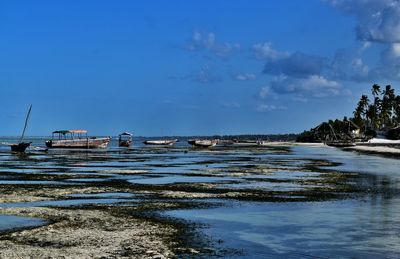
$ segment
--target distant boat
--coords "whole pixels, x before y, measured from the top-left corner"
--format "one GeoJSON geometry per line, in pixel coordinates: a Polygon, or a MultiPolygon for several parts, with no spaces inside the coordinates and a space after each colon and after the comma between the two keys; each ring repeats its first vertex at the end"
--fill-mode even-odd
{"type": "Polygon", "coordinates": [[[172,139],[168,140],[148,140],[143,142],[144,144],[148,145],[152,145],[169,146],[174,145],[178,140],[179,139],[172,139]]]}
{"type": "Polygon", "coordinates": [[[219,140],[209,140],[195,139],[191,139],[193,140],[188,140],[188,143],[194,146],[199,147],[211,147],[217,145],[218,141],[219,140]]]}
{"type": "Polygon", "coordinates": [[[120,147],[129,147],[132,143],[133,142],[132,138],[132,134],[131,134],[127,132],[123,132],[125,133],[121,133],[119,136],[118,142],[120,147]]]}
{"type": "Polygon", "coordinates": [[[29,147],[32,142],[23,142],[23,140],[27,126],[29,119],[32,107],[32,105],[30,105],[25,121],[25,122],[23,130],[21,137],[19,141],[19,143],[15,144],[10,144],[11,150],[13,152],[25,152],[25,150],[29,147]]]}
{"type": "Polygon", "coordinates": [[[45,142],[46,146],[49,148],[63,148],[74,149],[78,148],[84,149],[103,148],[107,147],[112,137],[96,138],[98,137],[87,137],[87,130],[60,130],[52,132],[52,139],[45,142]],[[59,137],[55,139],[55,135],[59,137]]]}

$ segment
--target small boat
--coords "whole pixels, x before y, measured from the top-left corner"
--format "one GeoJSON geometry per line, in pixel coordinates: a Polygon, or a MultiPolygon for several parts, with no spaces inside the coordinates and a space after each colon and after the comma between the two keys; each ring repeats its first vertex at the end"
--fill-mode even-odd
{"type": "Polygon", "coordinates": [[[195,139],[191,139],[193,140],[188,140],[188,143],[196,147],[211,147],[217,145],[219,141],[217,140],[209,140],[195,139]]]}
{"type": "Polygon", "coordinates": [[[118,142],[120,147],[129,147],[133,142],[132,138],[132,134],[128,133],[129,132],[124,132],[125,133],[121,133],[119,136],[118,142]]]}
{"type": "Polygon", "coordinates": [[[25,152],[28,147],[29,147],[32,142],[21,142],[17,144],[10,144],[11,150],[13,152],[25,152]]]}
{"type": "Polygon", "coordinates": [[[52,139],[45,142],[45,143],[48,148],[55,148],[82,149],[105,148],[107,147],[112,137],[104,137],[100,138],[94,137],[87,137],[87,130],[60,130],[52,132],[52,139]],[[55,139],[55,135],[59,137],[55,139]]]}
{"type": "Polygon", "coordinates": [[[21,137],[19,141],[19,143],[15,144],[10,144],[11,150],[13,152],[25,152],[25,150],[29,147],[32,142],[23,142],[23,140],[27,126],[29,119],[32,107],[32,105],[30,105],[25,121],[25,122],[23,130],[21,137]]]}
{"type": "Polygon", "coordinates": [[[148,140],[143,142],[144,144],[148,145],[152,145],[169,146],[174,145],[178,140],[179,139],[172,139],[168,140],[148,140]]]}

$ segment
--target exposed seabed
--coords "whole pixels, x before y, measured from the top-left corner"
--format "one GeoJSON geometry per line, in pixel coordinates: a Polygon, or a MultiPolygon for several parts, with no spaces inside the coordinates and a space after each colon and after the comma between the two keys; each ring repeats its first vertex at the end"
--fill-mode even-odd
{"type": "MultiPolygon", "coordinates": [[[[355,232],[359,229],[339,217],[352,218],[358,213],[350,209],[371,200],[392,201],[399,195],[397,179],[359,169],[358,165],[348,166],[352,159],[359,159],[360,155],[323,147],[294,146],[289,143],[275,144],[268,146],[230,146],[207,149],[195,149],[185,146],[165,148],[112,148],[108,150],[31,152],[25,155],[17,155],[4,151],[0,152],[0,214],[38,218],[39,222],[28,227],[15,225],[3,231],[0,240],[0,257],[135,257],[152,258],[196,256],[239,256],[253,257],[294,255],[321,256],[329,257],[335,255],[372,256],[384,251],[389,255],[398,252],[395,248],[375,248],[375,243],[369,239],[342,251],[338,248],[347,240],[329,240],[329,234],[316,232],[332,231],[335,235],[349,238],[344,226],[348,225],[355,232]],[[312,225],[328,215],[331,228],[320,222],[312,231],[312,225]],[[310,208],[322,215],[311,220],[310,208]],[[248,224],[264,231],[251,230],[243,224],[248,224]],[[366,244],[373,247],[365,252],[360,252],[366,244]],[[281,237],[279,233],[292,233],[292,237],[281,237]],[[335,216],[335,207],[342,211],[335,216]],[[298,220],[307,216],[310,221],[298,220]],[[300,246],[294,245],[298,238],[300,246]],[[294,226],[303,228],[294,231],[294,226]]],[[[375,233],[375,236],[390,235],[384,231],[375,233]]],[[[363,240],[363,233],[359,233],[359,239],[363,240]]],[[[376,163],[370,161],[366,158],[366,163],[376,163]]],[[[373,226],[365,223],[366,228],[373,226]]]]}

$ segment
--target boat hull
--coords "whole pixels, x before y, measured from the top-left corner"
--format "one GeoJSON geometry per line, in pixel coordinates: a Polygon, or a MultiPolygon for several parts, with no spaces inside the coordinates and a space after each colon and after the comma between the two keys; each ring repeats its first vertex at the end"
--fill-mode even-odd
{"type": "Polygon", "coordinates": [[[10,145],[12,153],[13,152],[25,152],[26,149],[30,146],[31,142],[23,142],[16,144],[12,144],[10,145]]]}
{"type": "Polygon", "coordinates": [[[177,139],[173,139],[175,140],[148,140],[143,142],[144,144],[149,145],[154,145],[165,146],[169,146],[174,145],[177,141],[177,139]]]}
{"type": "Polygon", "coordinates": [[[50,140],[46,141],[46,146],[49,148],[53,148],[74,149],[90,149],[103,148],[107,148],[108,145],[111,139],[111,138],[107,137],[109,138],[87,138],[83,139],[63,140],[50,140]]]}
{"type": "Polygon", "coordinates": [[[120,140],[119,142],[119,146],[122,147],[130,147],[132,143],[132,140],[120,140]]]}
{"type": "Polygon", "coordinates": [[[211,147],[215,146],[218,142],[217,140],[188,140],[188,143],[196,147],[200,147],[204,148],[211,147]]]}

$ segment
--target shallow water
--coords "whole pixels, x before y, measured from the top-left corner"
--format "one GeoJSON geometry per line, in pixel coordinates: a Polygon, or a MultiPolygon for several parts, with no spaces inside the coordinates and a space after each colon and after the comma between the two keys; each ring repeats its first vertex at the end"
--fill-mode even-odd
{"type": "Polygon", "coordinates": [[[365,257],[370,258],[379,257],[384,253],[387,258],[396,257],[400,254],[400,249],[398,245],[400,241],[400,220],[398,216],[400,200],[396,199],[388,203],[378,204],[372,201],[349,201],[294,203],[245,203],[241,202],[234,204],[227,202],[231,207],[223,207],[214,209],[198,210],[182,210],[169,212],[168,215],[202,223],[209,225],[202,231],[216,240],[224,240],[222,247],[232,247],[238,249],[248,258],[289,257],[314,258],[321,257],[328,258],[345,256],[346,257],[365,257]]]}
{"type": "Polygon", "coordinates": [[[39,226],[46,224],[48,222],[45,220],[36,218],[24,217],[16,216],[4,215],[0,215],[0,232],[9,231],[15,229],[39,226]]]}
{"type": "MultiPolygon", "coordinates": [[[[397,257],[400,252],[400,174],[400,160],[375,156],[363,155],[327,147],[310,147],[294,146],[288,149],[261,147],[217,147],[209,150],[193,149],[183,142],[169,148],[145,147],[137,140],[132,148],[117,148],[115,140],[107,150],[51,150],[47,153],[33,152],[23,155],[11,154],[6,148],[0,148],[0,188],[9,185],[31,185],[38,184],[48,186],[59,185],[67,188],[68,184],[82,186],[99,184],[106,186],[116,180],[152,192],[151,186],[157,185],[157,190],[173,192],[175,187],[185,185],[197,186],[203,184],[214,184],[209,188],[236,193],[242,192],[252,195],[251,191],[271,192],[274,198],[283,197],[286,202],[272,202],[266,198],[263,202],[247,201],[239,198],[210,200],[200,199],[189,199],[194,202],[218,203],[219,207],[208,209],[174,210],[163,214],[198,223],[207,223],[199,231],[214,240],[213,244],[222,249],[235,249],[240,252],[238,256],[250,258],[286,257],[360,257],[373,258],[383,254],[388,257],[397,257]],[[348,178],[346,185],[363,188],[361,193],[353,193],[313,200],[312,191],[338,188],[335,183],[342,181],[343,174],[348,178]]],[[[60,200],[2,204],[0,207],[69,206],[104,204],[122,205],[126,202],[140,202],[140,197],[133,193],[77,193],[60,200]]],[[[36,145],[44,144],[44,139],[33,139],[36,145]]],[[[13,224],[24,228],[23,222],[13,224]]],[[[347,188],[337,191],[340,195],[347,188]]]]}

